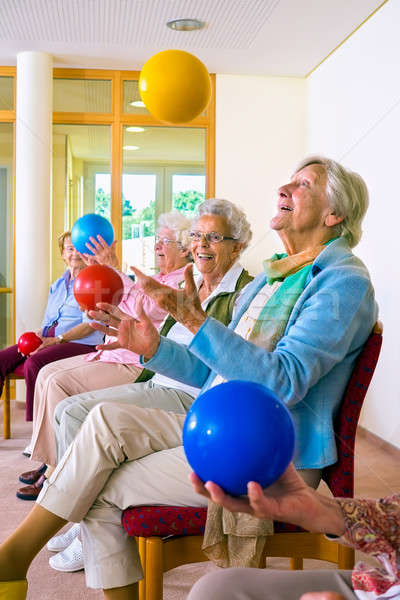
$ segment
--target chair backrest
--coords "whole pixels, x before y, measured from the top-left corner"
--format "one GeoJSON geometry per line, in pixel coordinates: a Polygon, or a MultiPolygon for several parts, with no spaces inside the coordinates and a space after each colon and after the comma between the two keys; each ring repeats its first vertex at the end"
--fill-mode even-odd
{"type": "Polygon", "coordinates": [[[354,496],[354,451],[356,431],[361,409],[379,357],[382,343],[382,324],[377,322],[372,333],[368,339],[355,364],[352,374],[345,390],[341,404],[336,418],[335,431],[337,444],[338,460],[335,464],[323,469],[322,477],[329,487],[334,496],[350,497],[354,496]]]}

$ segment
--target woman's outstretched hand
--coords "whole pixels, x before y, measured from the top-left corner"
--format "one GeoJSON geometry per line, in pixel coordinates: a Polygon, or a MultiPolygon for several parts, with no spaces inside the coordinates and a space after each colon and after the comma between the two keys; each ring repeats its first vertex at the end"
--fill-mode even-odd
{"type": "Polygon", "coordinates": [[[248,482],[248,495],[244,497],[232,497],[216,484],[212,482],[203,483],[194,472],[189,476],[196,492],[209,498],[214,502],[223,506],[231,512],[242,512],[251,514],[257,517],[292,523],[310,531],[342,535],[345,529],[344,517],[339,504],[334,499],[323,496],[307,485],[297,472],[293,464],[290,464],[284,474],[273,484],[264,490],[255,482],[248,482]]]}
{"type": "Polygon", "coordinates": [[[101,235],[97,235],[97,239],[93,237],[89,237],[90,241],[86,243],[87,248],[94,254],[83,253],[79,254],[87,266],[97,264],[110,266],[120,271],[120,267],[116,251],[116,247],[117,241],[113,241],[109,246],[101,235]]]}
{"type": "Polygon", "coordinates": [[[117,339],[114,342],[98,345],[96,349],[103,350],[110,350],[120,348],[125,348],[131,351],[144,356],[147,359],[151,358],[157,351],[160,341],[160,336],[153,324],[144,311],[142,303],[142,298],[137,302],[137,318],[133,318],[125,313],[116,306],[106,303],[97,303],[97,310],[93,310],[89,311],[89,316],[96,320],[90,323],[91,327],[117,339]]]}
{"type": "Polygon", "coordinates": [[[145,274],[135,267],[130,267],[134,273],[136,281],[145,294],[151,297],[157,304],[162,309],[173,316],[175,320],[181,323],[193,333],[196,333],[207,317],[201,306],[201,303],[194,280],[193,275],[192,265],[188,264],[184,270],[185,284],[184,289],[178,290],[174,289],[160,283],[145,274]]]}

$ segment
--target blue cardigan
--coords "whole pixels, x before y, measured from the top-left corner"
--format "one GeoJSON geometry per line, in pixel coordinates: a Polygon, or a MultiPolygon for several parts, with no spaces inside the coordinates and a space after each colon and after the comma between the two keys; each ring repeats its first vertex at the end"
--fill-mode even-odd
{"type": "Polygon", "coordinates": [[[202,391],[208,390],[217,373],[227,380],[244,379],[262,383],[271,389],[290,409],[297,432],[295,464],[298,469],[322,468],[337,461],[333,421],[355,362],[377,319],[377,307],[374,297],[374,291],[366,267],[351,251],[345,239],[341,237],[329,244],[314,261],[305,289],[296,302],[283,335],[273,352],[269,352],[243,339],[233,331],[252,300],[266,283],[266,274],[261,274],[245,287],[239,299],[236,312],[228,328],[211,318],[207,318],[188,347],[177,344],[165,338],[161,340],[157,353],[146,363],[147,367],[194,386],[202,387],[202,391]]]}

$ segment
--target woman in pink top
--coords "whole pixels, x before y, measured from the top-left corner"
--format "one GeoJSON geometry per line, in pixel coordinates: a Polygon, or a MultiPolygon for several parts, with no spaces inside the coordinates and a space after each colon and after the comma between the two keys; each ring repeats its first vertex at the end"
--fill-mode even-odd
{"type": "MultiPolygon", "coordinates": [[[[54,362],[42,369],[36,383],[34,400],[33,429],[31,445],[32,459],[41,461],[46,455],[48,464],[53,466],[57,465],[53,425],[54,407],[66,397],[80,393],[134,382],[139,378],[143,368],[140,364],[138,355],[128,350],[120,348],[113,350],[104,350],[54,362]]],[[[191,258],[189,247],[189,239],[190,221],[180,213],[174,211],[160,216],[155,241],[155,252],[157,265],[160,271],[154,278],[163,283],[176,287],[184,280],[183,270],[191,258]]],[[[124,297],[120,304],[121,309],[135,318],[138,300],[142,298],[144,309],[155,325],[159,327],[166,315],[165,311],[161,310],[152,299],[144,294],[129,277],[120,272],[124,282],[124,297]]],[[[110,265],[119,270],[119,265],[114,246],[109,247],[102,239],[96,240],[92,239],[92,250],[98,263],[110,265]]],[[[24,483],[40,484],[39,476],[45,471],[43,465],[38,469],[22,474],[19,479],[24,483]]],[[[110,343],[114,338],[107,338],[110,343]]]]}

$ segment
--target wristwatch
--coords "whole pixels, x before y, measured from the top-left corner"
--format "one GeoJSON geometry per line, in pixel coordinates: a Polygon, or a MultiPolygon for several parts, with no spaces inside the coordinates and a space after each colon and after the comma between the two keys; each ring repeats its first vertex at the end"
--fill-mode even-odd
{"type": "Polygon", "coordinates": [[[60,343],[63,343],[67,341],[62,334],[61,334],[56,337],[59,339],[60,343]]]}

